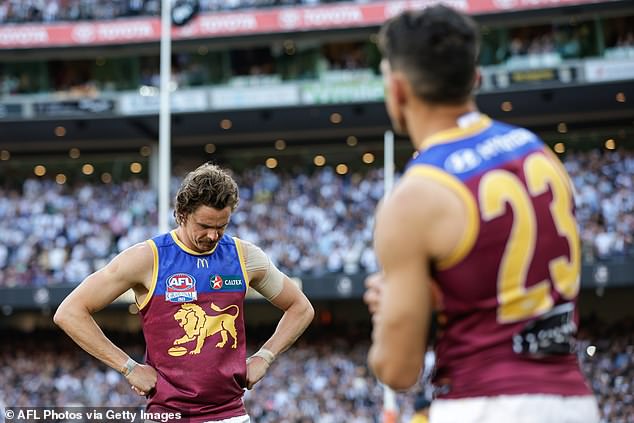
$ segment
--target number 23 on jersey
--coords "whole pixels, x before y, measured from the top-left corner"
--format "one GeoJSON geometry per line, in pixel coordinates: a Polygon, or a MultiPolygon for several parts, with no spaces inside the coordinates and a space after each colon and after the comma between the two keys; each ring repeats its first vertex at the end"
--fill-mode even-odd
{"type": "Polygon", "coordinates": [[[499,169],[487,173],[480,182],[478,196],[483,221],[490,221],[505,214],[508,204],[513,212],[513,223],[498,270],[497,291],[498,302],[497,319],[500,323],[511,323],[542,315],[552,309],[553,305],[551,290],[555,289],[564,298],[569,300],[575,298],[579,289],[580,254],[579,235],[572,209],[572,194],[569,188],[566,175],[546,155],[539,153],[533,153],[525,159],[523,168],[525,183],[516,175],[510,171],[499,169]],[[529,287],[526,286],[528,270],[533,262],[537,239],[538,227],[533,199],[548,190],[552,191],[552,199],[549,209],[558,234],[566,239],[569,249],[569,257],[562,255],[551,258],[548,263],[550,278],[529,287]]]}

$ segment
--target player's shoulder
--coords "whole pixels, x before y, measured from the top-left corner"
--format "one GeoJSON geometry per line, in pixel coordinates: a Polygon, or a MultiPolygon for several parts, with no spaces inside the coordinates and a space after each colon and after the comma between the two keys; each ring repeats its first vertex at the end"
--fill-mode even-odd
{"type": "Polygon", "coordinates": [[[262,258],[260,257],[268,258],[262,249],[253,242],[236,237],[232,237],[233,241],[234,241],[237,248],[239,249],[245,260],[249,260],[255,258],[262,258]]]}
{"type": "Polygon", "coordinates": [[[127,248],[120,253],[120,256],[123,256],[127,258],[135,258],[140,259],[144,257],[152,257],[154,244],[152,240],[148,240],[141,242],[137,243],[127,248]]]}
{"type": "Polygon", "coordinates": [[[473,197],[464,184],[452,175],[442,170],[432,166],[420,166],[420,172],[409,171],[404,175],[377,214],[377,225],[381,224],[385,228],[386,224],[394,227],[389,229],[393,234],[393,238],[405,237],[413,242],[418,242],[422,245],[427,245],[427,250],[430,255],[439,259],[446,257],[452,250],[468,227],[476,225],[476,207],[473,197]]]}
{"type": "Polygon", "coordinates": [[[233,244],[242,249],[248,248],[253,245],[253,243],[247,240],[245,240],[236,236],[225,234],[225,236],[221,239],[220,243],[229,244],[229,245],[233,244]]]}
{"type": "Polygon", "coordinates": [[[153,268],[155,261],[158,257],[151,241],[145,241],[127,248],[120,253],[108,264],[107,269],[111,272],[118,274],[121,278],[133,279],[153,268]]]}
{"type": "Polygon", "coordinates": [[[231,248],[229,249],[236,248],[242,255],[246,249],[250,248],[251,243],[238,237],[228,233],[225,233],[222,237],[218,242],[218,245],[224,248],[231,248]]]}
{"type": "Polygon", "coordinates": [[[121,252],[119,256],[126,260],[126,261],[137,262],[140,264],[144,264],[149,261],[153,261],[155,254],[155,245],[152,240],[148,240],[143,242],[137,243],[121,252]]]}
{"type": "Polygon", "coordinates": [[[449,199],[454,197],[456,192],[464,189],[464,186],[460,180],[451,174],[443,170],[433,166],[420,165],[412,167],[405,174],[399,184],[398,189],[394,191],[400,201],[407,201],[415,206],[419,210],[427,210],[428,212],[443,211],[447,206],[449,199]]]}
{"type": "MultiPolygon", "coordinates": [[[[407,226],[423,224],[428,221],[432,221],[445,213],[446,209],[452,204],[452,194],[444,185],[433,178],[417,172],[407,172],[396,185],[394,189],[382,202],[377,215],[377,219],[383,219],[407,226]]],[[[424,169],[431,169],[433,173],[442,172],[425,165],[424,169]]]]}

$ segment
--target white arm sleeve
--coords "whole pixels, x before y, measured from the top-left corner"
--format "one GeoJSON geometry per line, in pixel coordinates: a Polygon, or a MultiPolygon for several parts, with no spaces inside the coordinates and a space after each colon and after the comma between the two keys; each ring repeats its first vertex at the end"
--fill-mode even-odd
{"type": "Polygon", "coordinates": [[[282,291],[284,274],[272,263],[268,257],[260,248],[249,242],[240,240],[243,250],[247,274],[250,275],[255,272],[265,271],[264,276],[259,280],[252,280],[250,286],[270,301],[273,299],[282,291]]]}

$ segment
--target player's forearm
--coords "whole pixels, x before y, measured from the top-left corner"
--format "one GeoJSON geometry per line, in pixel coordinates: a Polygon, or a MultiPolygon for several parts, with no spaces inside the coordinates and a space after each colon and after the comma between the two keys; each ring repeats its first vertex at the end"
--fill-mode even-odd
{"type": "Polygon", "coordinates": [[[274,353],[276,356],[285,351],[297,340],[306,329],[314,317],[314,309],[307,299],[303,296],[302,300],[290,306],[284,313],[278,324],[274,333],[262,347],[274,353]]]}
{"type": "Polygon", "coordinates": [[[427,332],[427,319],[422,319],[420,309],[425,308],[423,303],[419,304],[405,298],[401,298],[401,307],[392,307],[394,290],[384,292],[384,299],[388,300],[373,317],[373,323],[372,344],[368,356],[368,363],[370,368],[380,381],[396,390],[404,390],[410,388],[417,382],[423,363],[427,332]]]}
{"type": "Polygon", "coordinates": [[[67,304],[63,303],[58,309],[54,316],[54,322],[62,329],[83,349],[90,354],[115,370],[120,371],[128,359],[128,355],[113,343],[106,337],[93,318],[87,311],[71,304],[67,304]]]}
{"type": "MultiPolygon", "coordinates": [[[[368,354],[368,364],[370,368],[375,375],[381,382],[395,390],[405,390],[410,388],[417,382],[421,369],[421,360],[423,359],[402,353],[408,348],[390,348],[390,344],[385,341],[374,341],[368,354]]],[[[416,342],[417,340],[411,339],[410,342],[416,342]]]]}

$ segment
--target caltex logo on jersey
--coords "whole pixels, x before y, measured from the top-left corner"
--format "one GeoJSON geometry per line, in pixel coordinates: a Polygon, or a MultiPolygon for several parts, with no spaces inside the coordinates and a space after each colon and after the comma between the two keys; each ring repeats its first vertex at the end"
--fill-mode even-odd
{"type": "Polygon", "coordinates": [[[166,288],[165,297],[167,301],[174,302],[188,302],[197,300],[196,281],[194,277],[185,273],[177,273],[168,277],[166,283],[166,288]]]}
{"type": "Polygon", "coordinates": [[[239,275],[212,275],[210,278],[210,284],[211,288],[215,291],[228,292],[237,292],[244,291],[244,285],[242,277],[239,275]]]}

